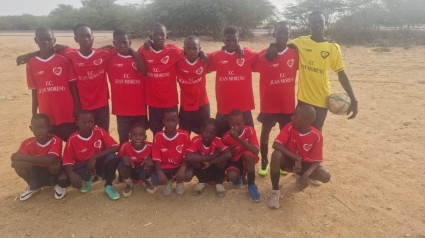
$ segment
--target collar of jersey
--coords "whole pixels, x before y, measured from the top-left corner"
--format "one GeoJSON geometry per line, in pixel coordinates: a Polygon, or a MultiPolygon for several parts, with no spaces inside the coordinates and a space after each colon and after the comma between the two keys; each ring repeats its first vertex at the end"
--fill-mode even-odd
{"type": "Polygon", "coordinates": [[[144,151],[147,146],[146,142],[144,146],[141,150],[136,150],[132,145],[133,150],[137,153],[139,153],[143,151],[144,151]]]}
{"type": "Polygon", "coordinates": [[[81,139],[85,141],[88,141],[90,138],[91,140],[91,138],[93,135],[93,129],[92,132],[90,136],[86,138],[85,138],[79,135],[81,134],[77,133],[77,136],[81,139]]]}
{"type": "Polygon", "coordinates": [[[92,56],[93,56],[95,52],[92,48],[92,52],[87,56],[84,56],[83,53],[82,55],[80,51],[78,51],[78,54],[83,58],[88,59],[92,56]]]}
{"type": "Polygon", "coordinates": [[[151,47],[152,52],[156,53],[157,54],[163,52],[161,51],[165,48],[165,44],[164,47],[164,48],[158,51],[157,51],[152,48],[151,47]]]}
{"type": "Polygon", "coordinates": [[[52,137],[49,141],[44,144],[41,144],[37,141],[36,141],[38,146],[43,147],[45,147],[49,145],[53,139],[52,137]]]}
{"type": "Polygon", "coordinates": [[[165,135],[165,131],[163,134],[163,137],[168,140],[171,141],[175,139],[176,139],[179,134],[178,130],[176,134],[174,137],[170,138],[169,138],[165,135]]]}
{"type": "Polygon", "coordinates": [[[54,53],[53,55],[46,59],[43,59],[37,56],[36,55],[36,59],[37,59],[43,62],[47,62],[51,60],[55,55],[54,53]]]}
{"type": "Polygon", "coordinates": [[[235,51],[231,53],[225,50],[225,53],[231,55],[233,55],[237,52],[235,51]]]}
{"type": "Polygon", "coordinates": [[[310,131],[304,134],[303,134],[299,132],[298,132],[300,136],[305,136],[311,133],[312,130],[310,130],[310,131]]]}
{"type": "Polygon", "coordinates": [[[244,135],[246,128],[244,128],[242,133],[241,134],[240,136],[239,134],[239,138],[240,138],[244,135]]]}
{"type": "Polygon", "coordinates": [[[283,55],[288,49],[288,47],[286,47],[283,51],[279,52],[278,51],[278,55],[283,55]]]}
{"type": "Polygon", "coordinates": [[[117,55],[123,58],[129,58],[133,56],[131,55],[127,55],[127,56],[119,54],[118,52],[117,55]]]}
{"type": "Polygon", "coordinates": [[[197,63],[199,58],[197,58],[192,64],[190,61],[189,62],[187,58],[185,58],[186,62],[190,65],[193,66],[197,63]]]}

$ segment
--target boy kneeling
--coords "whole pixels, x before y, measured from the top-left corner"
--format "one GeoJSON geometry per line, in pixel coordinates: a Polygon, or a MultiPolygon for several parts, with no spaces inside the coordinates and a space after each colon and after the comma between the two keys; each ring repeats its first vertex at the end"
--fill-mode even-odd
{"type": "Polygon", "coordinates": [[[279,202],[280,192],[279,187],[280,169],[290,171],[294,170],[297,180],[296,187],[301,190],[307,187],[309,181],[314,184],[327,183],[330,179],[330,175],[327,169],[319,165],[323,160],[322,152],[323,142],[323,138],[321,132],[314,128],[311,124],[315,119],[316,115],[314,108],[308,105],[298,105],[293,116],[291,118],[291,123],[288,123],[281,131],[273,143],[273,147],[275,150],[272,155],[270,170],[271,172],[271,180],[273,188],[271,197],[268,204],[269,208],[280,208],[279,202]]]}

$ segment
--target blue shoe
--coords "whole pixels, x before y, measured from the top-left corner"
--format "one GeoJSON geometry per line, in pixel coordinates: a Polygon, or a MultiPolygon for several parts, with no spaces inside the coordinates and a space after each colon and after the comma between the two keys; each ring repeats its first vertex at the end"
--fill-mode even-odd
{"type": "Polygon", "coordinates": [[[85,193],[91,190],[92,184],[92,183],[94,176],[91,176],[89,180],[88,181],[84,181],[83,184],[83,186],[80,191],[84,193],[85,193]]]}
{"type": "Polygon", "coordinates": [[[233,186],[238,187],[236,188],[241,188],[243,184],[243,180],[242,177],[240,177],[233,182],[233,186]]]}
{"type": "Polygon", "coordinates": [[[249,185],[248,188],[251,200],[251,201],[256,203],[261,201],[261,196],[258,191],[258,187],[254,184],[255,185],[249,185]]]}
{"type": "Polygon", "coordinates": [[[119,193],[117,192],[113,186],[109,185],[105,186],[104,189],[105,193],[109,196],[110,199],[115,200],[119,199],[120,197],[119,193]]]}

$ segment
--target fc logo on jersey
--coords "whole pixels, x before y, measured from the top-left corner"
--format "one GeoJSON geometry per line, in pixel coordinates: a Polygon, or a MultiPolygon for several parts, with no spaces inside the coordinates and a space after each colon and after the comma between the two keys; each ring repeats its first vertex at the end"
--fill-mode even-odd
{"type": "Polygon", "coordinates": [[[237,65],[240,65],[238,66],[242,67],[245,61],[245,59],[241,58],[243,59],[239,59],[236,61],[237,65]]]}
{"type": "Polygon", "coordinates": [[[169,60],[169,56],[168,55],[164,57],[161,59],[161,61],[163,64],[167,64],[169,60]]]}
{"type": "Polygon", "coordinates": [[[182,143],[180,146],[179,144],[176,148],[176,151],[181,154],[183,151],[184,146],[182,143]]]}
{"type": "Polygon", "coordinates": [[[53,69],[53,73],[58,76],[60,76],[62,72],[62,67],[54,67],[53,69]]]}
{"type": "Polygon", "coordinates": [[[326,51],[322,51],[321,54],[322,58],[325,59],[329,56],[329,52],[326,51]]]}
{"type": "Polygon", "coordinates": [[[287,64],[291,69],[294,63],[294,59],[289,60],[287,62],[287,64]]]}
{"type": "Polygon", "coordinates": [[[100,65],[103,61],[101,57],[100,59],[94,60],[93,63],[95,65],[100,65]]]}
{"type": "Polygon", "coordinates": [[[132,62],[132,65],[133,69],[137,70],[137,63],[136,62],[132,62]]]}
{"type": "Polygon", "coordinates": [[[312,148],[312,144],[304,144],[303,147],[305,151],[308,151],[312,148]]]}
{"type": "Polygon", "coordinates": [[[196,71],[196,74],[201,75],[203,72],[203,67],[199,67],[196,71]]]}
{"type": "Polygon", "coordinates": [[[44,73],[44,71],[41,71],[37,72],[37,75],[43,75],[44,73]]]}
{"type": "Polygon", "coordinates": [[[102,145],[102,141],[100,140],[98,140],[94,142],[94,147],[100,149],[102,145]]]}

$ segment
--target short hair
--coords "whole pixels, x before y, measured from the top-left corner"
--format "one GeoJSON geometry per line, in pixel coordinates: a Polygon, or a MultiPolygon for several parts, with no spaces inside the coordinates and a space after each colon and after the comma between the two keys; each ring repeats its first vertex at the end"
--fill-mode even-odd
{"type": "Polygon", "coordinates": [[[130,130],[130,134],[132,130],[139,127],[145,130],[146,130],[145,125],[144,125],[141,123],[135,123],[131,125],[130,130]]]}
{"type": "Polygon", "coordinates": [[[49,117],[45,114],[41,113],[37,114],[35,114],[31,119],[31,124],[33,124],[35,120],[44,120],[47,125],[50,126],[50,121],[49,117]]]}
{"type": "Polygon", "coordinates": [[[309,19],[313,16],[316,15],[320,15],[325,16],[325,15],[322,11],[318,10],[314,10],[316,11],[312,11],[308,16],[308,20],[309,19]]]}
{"type": "Polygon", "coordinates": [[[210,125],[214,126],[214,128],[217,128],[217,123],[215,119],[213,118],[209,118],[207,119],[206,119],[202,125],[202,128],[206,128],[209,124],[210,125]]]}
{"type": "Polygon", "coordinates": [[[94,113],[92,111],[86,110],[81,110],[78,115],[77,118],[78,119],[79,118],[83,115],[92,115],[90,116],[94,117],[94,113]]]}
{"type": "Polygon", "coordinates": [[[232,117],[240,116],[244,117],[243,116],[242,110],[241,112],[239,109],[234,109],[230,112],[229,116],[232,117]]]}
{"type": "Polygon", "coordinates": [[[51,32],[52,36],[54,35],[53,32],[53,30],[51,28],[42,26],[43,27],[38,27],[35,31],[35,36],[38,37],[36,36],[42,32],[51,32]]]}
{"type": "Polygon", "coordinates": [[[86,27],[90,29],[91,30],[90,26],[89,26],[86,24],[80,23],[76,25],[73,29],[74,35],[75,35],[78,29],[84,27],[86,27]]]}
{"type": "Polygon", "coordinates": [[[198,37],[194,35],[190,35],[186,37],[184,41],[184,45],[187,45],[185,44],[189,41],[194,41],[198,43],[199,46],[200,42],[200,41],[198,37]]]}
{"type": "Polygon", "coordinates": [[[224,29],[223,33],[224,31],[224,35],[229,34],[239,34],[239,31],[237,27],[235,26],[228,26],[224,29]]]}
{"type": "Polygon", "coordinates": [[[171,113],[177,113],[178,116],[178,111],[177,107],[170,107],[172,108],[168,108],[164,109],[163,114],[162,118],[163,117],[164,118],[166,114],[171,113]]]}
{"type": "Polygon", "coordinates": [[[129,33],[126,31],[121,29],[117,29],[113,31],[113,39],[114,39],[118,36],[127,36],[129,39],[129,33]]]}
{"type": "Polygon", "coordinates": [[[276,23],[274,28],[275,30],[280,26],[288,26],[289,29],[290,25],[288,22],[284,21],[281,21],[276,23]]]}
{"type": "Polygon", "coordinates": [[[153,23],[152,29],[152,33],[154,29],[159,28],[165,28],[163,29],[167,30],[166,26],[164,24],[160,23],[155,23],[154,25],[153,23]]]}
{"type": "Polygon", "coordinates": [[[297,109],[299,110],[300,114],[300,116],[304,119],[308,120],[310,123],[314,121],[316,117],[316,112],[313,106],[309,105],[301,104],[303,105],[297,105],[297,109]]]}

